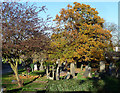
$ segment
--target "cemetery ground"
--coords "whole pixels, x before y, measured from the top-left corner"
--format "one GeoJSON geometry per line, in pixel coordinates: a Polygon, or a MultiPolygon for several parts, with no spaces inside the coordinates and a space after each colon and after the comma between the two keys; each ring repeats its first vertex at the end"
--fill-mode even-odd
{"type": "Polygon", "coordinates": [[[76,68],[75,71],[76,73],[75,78],[69,79],[63,79],[62,80],[63,76],[60,77],[60,80],[51,80],[47,79],[44,69],[43,71],[35,71],[32,73],[31,71],[30,74],[27,76],[23,76],[22,74],[26,73],[26,71],[22,69],[19,70],[19,75],[21,80],[24,81],[24,86],[20,88],[18,88],[18,86],[16,82],[16,79],[13,73],[13,72],[6,74],[2,76],[2,86],[4,87],[5,93],[21,93],[21,91],[25,92],[26,91],[31,91],[36,93],[37,92],[58,92],[58,91],[60,92],[79,91],[92,92],[90,93],[94,92],[97,93],[95,92],[109,93],[107,92],[111,93],[115,92],[115,93],[119,92],[120,88],[120,82],[119,78],[116,78],[108,75],[104,73],[100,75],[95,75],[93,71],[92,72],[92,77],[88,78],[87,78],[82,74],[86,71],[82,70],[81,72],[80,68],[76,68]]]}

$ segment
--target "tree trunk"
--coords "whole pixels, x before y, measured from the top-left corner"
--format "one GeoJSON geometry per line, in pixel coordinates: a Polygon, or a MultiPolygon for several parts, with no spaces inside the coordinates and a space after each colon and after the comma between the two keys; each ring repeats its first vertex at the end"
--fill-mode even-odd
{"type": "Polygon", "coordinates": [[[22,87],[23,86],[22,82],[19,77],[17,68],[14,72],[17,80],[18,82],[19,87],[22,87]]]}
{"type": "Polygon", "coordinates": [[[22,87],[23,86],[22,82],[19,77],[18,72],[18,67],[17,69],[18,64],[17,61],[16,64],[14,64],[10,63],[11,67],[15,74],[19,87],[22,87]]]}
{"type": "Polygon", "coordinates": [[[59,64],[56,70],[56,80],[59,80],[59,64]]]}

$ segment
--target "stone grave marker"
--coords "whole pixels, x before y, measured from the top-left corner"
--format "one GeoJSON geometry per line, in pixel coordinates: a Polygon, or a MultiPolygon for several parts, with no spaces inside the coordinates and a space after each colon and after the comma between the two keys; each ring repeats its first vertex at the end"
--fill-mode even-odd
{"type": "Polygon", "coordinates": [[[100,72],[104,72],[105,70],[105,62],[104,61],[100,61],[100,72]]]}
{"type": "Polygon", "coordinates": [[[37,68],[37,64],[34,64],[34,71],[35,71],[39,70],[37,68]]]}
{"type": "Polygon", "coordinates": [[[112,63],[110,63],[109,66],[109,74],[111,77],[112,73],[112,63]]]}
{"type": "Polygon", "coordinates": [[[120,69],[119,67],[116,74],[116,78],[120,78],[120,69]]]}
{"type": "Polygon", "coordinates": [[[85,71],[83,75],[86,77],[88,77],[89,74],[88,67],[87,65],[85,68],[85,71]]]}
{"type": "Polygon", "coordinates": [[[43,70],[44,70],[43,67],[43,58],[40,63],[40,68],[38,69],[43,70]]]}
{"type": "Polygon", "coordinates": [[[81,66],[81,70],[83,70],[83,63],[81,66]]]}
{"type": "Polygon", "coordinates": [[[111,74],[114,78],[115,77],[117,73],[116,72],[116,67],[114,63],[113,62],[111,69],[111,74]]]}
{"type": "Polygon", "coordinates": [[[75,73],[75,68],[74,63],[71,63],[70,66],[70,73],[73,77],[74,79],[75,73]]]}
{"type": "Polygon", "coordinates": [[[92,77],[91,72],[91,67],[88,67],[88,77],[92,77]]]}

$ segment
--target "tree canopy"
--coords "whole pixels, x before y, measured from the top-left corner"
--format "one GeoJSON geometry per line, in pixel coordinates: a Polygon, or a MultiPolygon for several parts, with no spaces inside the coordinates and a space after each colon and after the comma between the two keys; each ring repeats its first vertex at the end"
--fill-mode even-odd
{"type": "Polygon", "coordinates": [[[39,7],[33,4],[34,5],[28,5],[30,4],[26,2],[26,3],[8,2],[3,2],[2,13],[2,46],[3,44],[2,51],[2,55],[4,62],[6,62],[10,63],[11,67],[13,70],[17,78],[19,86],[22,86],[20,82],[20,80],[18,76],[17,65],[18,67],[19,62],[22,62],[21,58],[22,59],[26,58],[23,55],[27,54],[31,52],[31,54],[36,51],[40,50],[41,49],[43,50],[46,48],[44,47],[48,39],[47,36],[44,31],[48,30],[50,27],[48,23],[50,21],[50,17],[49,16],[45,19],[41,18],[39,15],[40,12],[46,11],[46,7],[45,6],[39,7]],[[38,49],[39,47],[40,49],[38,49]]]}
{"type": "Polygon", "coordinates": [[[68,62],[74,62],[76,58],[79,62],[86,61],[90,61],[94,60],[97,61],[104,60],[104,53],[107,48],[107,47],[112,45],[111,40],[112,35],[111,34],[109,30],[103,28],[104,19],[99,16],[98,17],[98,12],[95,8],[91,8],[90,5],[82,4],[75,2],[74,1],[74,6],[69,5],[68,4],[67,9],[62,8],[59,15],[57,14],[55,19],[53,20],[55,21],[57,25],[55,29],[54,28],[54,32],[51,37],[52,41],[51,45],[52,51],[49,52],[49,56],[51,59],[60,58],[62,62],[63,61],[68,60],[68,62]]]}

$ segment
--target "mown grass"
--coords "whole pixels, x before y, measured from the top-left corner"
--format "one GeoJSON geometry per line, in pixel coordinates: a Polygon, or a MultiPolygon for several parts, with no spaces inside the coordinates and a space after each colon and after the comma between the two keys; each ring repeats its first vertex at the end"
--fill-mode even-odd
{"type": "MultiPolygon", "coordinates": [[[[119,92],[120,88],[120,80],[116,78],[112,77],[106,75],[104,78],[100,79],[87,78],[83,77],[83,72],[79,72],[81,73],[77,74],[77,78],[73,79],[70,79],[66,80],[68,79],[53,80],[49,80],[45,77],[47,76],[42,76],[45,74],[44,71],[35,71],[34,73],[30,72],[29,76],[28,78],[24,78],[22,79],[24,82],[24,87],[18,88],[18,85],[13,83],[12,84],[12,80],[16,80],[15,76],[14,76],[12,72],[10,75],[10,73],[7,75],[3,75],[2,80],[2,84],[3,82],[2,86],[5,86],[7,90],[7,93],[20,93],[20,91],[38,91],[55,92],[60,92],[67,91],[65,92],[80,91],[92,91],[90,92],[106,91],[115,92],[113,93],[119,92]],[[37,76],[38,76],[41,75],[41,77],[34,77],[37,76]],[[32,78],[29,77],[33,76],[32,78]]],[[[23,75],[21,74],[26,71],[23,70],[20,70],[19,75],[23,75]]],[[[95,77],[95,75],[92,76],[95,77]]]]}

